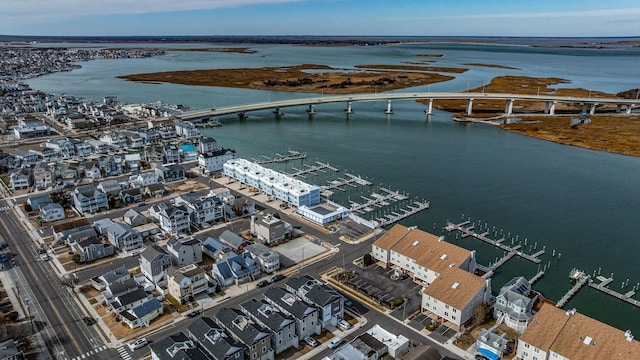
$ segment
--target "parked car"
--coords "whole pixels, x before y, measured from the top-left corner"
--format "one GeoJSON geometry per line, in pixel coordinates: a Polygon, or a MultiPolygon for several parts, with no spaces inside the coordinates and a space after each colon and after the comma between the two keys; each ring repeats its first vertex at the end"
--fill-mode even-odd
{"type": "Polygon", "coordinates": [[[270,282],[266,280],[263,280],[259,281],[256,285],[256,287],[261,288],[267,286],[269,283],[270,282]]]}
{"type": "Polygon", "coordinates": [[[93,319],[89,317],[83,317],[82,320],[83,321],[85,325],[89,326],[94,324],[95,323],[94,319],[93,319]]]}
{"type": "Polygon", "coordinates": [[[303,339],[303,340],[305,343],[311,347],[314,347],[318,345],[318,341],[313,338],[309,336],[308,336],[303,339]]]}
{"type": "Polygon", "coordinates": [[[192,311],[186,315],[188,316],[186,317],[193,318],[199,315],[202,312],[199,310],[194,310],[192,311]]]}
{"type": "Polygon", "coordinates": [[[328,342],[328,346],[330,349],[334,349],[338,347],[342,344],[342,339],[339,337],[334,337],[328,342]]]}
{"type": "Polygon", "coordinates": [[[48,261],[50,259],[48,255],[46,253],[43,253],[39,254],[39,257],[41,261],[48,261]]]}
{"type": "Polygon", "coordinates": [[[133,351],[141,348],[147,345],[148,343],[146,339],[147,338],[141,338],[129,344],[128,343],[129,348],[133,351]]]}
{"type": "Polygon", "coordinates": [[[350,323],[343,319],[339,319],[341,320],[338,320],[337,325],[340,329],[345,330],[347,330],[351,329],[352,325],[350,323]]]}
{"type": "Polygon", "coordinates": [[[276,274],[271,278],[271,282],[274,283],[282,280],[286,278],[286,276],[281,274],[276,274]]]}

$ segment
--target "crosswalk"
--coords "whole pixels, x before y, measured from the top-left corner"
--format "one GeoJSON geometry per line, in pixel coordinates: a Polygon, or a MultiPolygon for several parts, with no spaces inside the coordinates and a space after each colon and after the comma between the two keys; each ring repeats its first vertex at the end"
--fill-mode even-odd
{"type": "Polygon", "coordinates": [[[130,355],[127,351],[125,347],[124,346],[117,349],[118,352],[122,358],[122,359],[126,360],[130,360],[132,359],[130,355]]]}
{"type": "Polygon", "coordinates": [[[5,207],[0,207],[0,211],[5,211],[9,210],[13,208],[13,206],[3,206],[5,207]]]}
{"type": "MultiPolygon", "coordinates": [[[[91,359],[92,355],[94,355],[98,353],[107,349],[107,347],[108,346],[104,345],[100,347],[98,347],[81,355],[77,356],[71,360],[78,360],[87,359],[91,359]]],[[[127,359],[128,360],[131,358],[127,359]]]]}

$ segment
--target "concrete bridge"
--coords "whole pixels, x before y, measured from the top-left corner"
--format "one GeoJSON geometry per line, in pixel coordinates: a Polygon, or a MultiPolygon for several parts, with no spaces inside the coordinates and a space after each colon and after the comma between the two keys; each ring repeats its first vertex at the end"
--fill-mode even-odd
{"type": "Polygon", "coordinates": [[[640,105],[640,99],[634,99],[578,97],[495,93],[447,92],[410,92],[408,93],[378,93],[352,94],[285,100],[223,107],[212,109],[189,111],[176,117],[183,120],[193,120],[201,118],[231,114],[238,114],[243,117],[246,112],[261,110],[274,109],[274,114],[282,115],[282,108],[300,106],[307,106],[309,114],[315,112],[314,105],[334,103],[346,103],[346,113],[353,113],[352,102],[388,101],[385,113],[389,114],[393,113],[392,106],[392,100],[429,100],[425,114],[433,114],[433,102],[440,99],[467,100],[466,114],[470,116],[473,112],[473,100],[505,100],[505,115],[513,115],[513,107],[515,102],[545,102],[545,114],[554,115],[557,103],[581,104],[583,113],[595,114],[597,105],[615,105],[618,113],[630,115],[632,110],[640,105]]]}

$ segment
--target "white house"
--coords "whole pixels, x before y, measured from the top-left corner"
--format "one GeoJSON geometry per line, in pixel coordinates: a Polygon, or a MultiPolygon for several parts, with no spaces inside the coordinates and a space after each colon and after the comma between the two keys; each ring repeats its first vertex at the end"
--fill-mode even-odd
{"type": "Polygon", "coordinates": [[[64,209],[61,204],[55,203],[50,203],[40,207],[40,221],[43,223],[51,222],[61,220],[65,218],[65,213],[64,209]]]}

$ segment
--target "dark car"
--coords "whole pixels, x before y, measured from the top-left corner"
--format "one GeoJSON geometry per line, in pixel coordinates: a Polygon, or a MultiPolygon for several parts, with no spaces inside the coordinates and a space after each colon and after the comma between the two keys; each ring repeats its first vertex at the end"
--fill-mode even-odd
{"type": "Polygon", "coordinates": [[[261,288],[267,286],[269,283],[270,282],[266,280],[262,280],[255,285],[259,288],[261,288]]]}
{"type": "Polygon", "coordinates": [[[94,319],[93,319],[89,317],[83,317],[82,320],[83,321],[85,325],[89,326],[94,324],[95,323],[94,319]]]}
{"type": "Polygon", "coordinates": [[[276,274],[271,278],[271,282],[273,283],[277,282],[286,278],[287,277],[281,274],[276,274]]]}
{"type": "Polygon", "coordinates": [[[193,318],[199,315],[202,312],[199,310],[195,310],[187,314],[187,317],[192,318],[193,318]]]}

